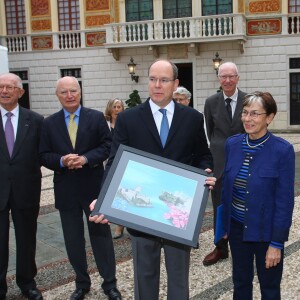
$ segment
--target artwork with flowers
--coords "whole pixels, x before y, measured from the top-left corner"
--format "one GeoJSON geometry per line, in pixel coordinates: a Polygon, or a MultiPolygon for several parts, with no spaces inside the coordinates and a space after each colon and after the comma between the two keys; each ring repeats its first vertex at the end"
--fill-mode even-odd
{"type": "Polygon", "coordinates": [[[92,215],[104,214],[107,219],[112,223],[122,225],[134,230],[194,247],[197,245],[205,211],[209,190],[204,181],[208,175],[203,170],[165,158],[123,145],[120,145],[116,155],[103,184],[92,215]]]}
{"type": "Polygon", "coordinates": [[[134,161],[130,160],[124,173],[112,204],[112,208],[118,209],[172,226],[185,230],[189,220],[189,215],[193,198],[197,185],[197,181],[190,179],[186,179],[181,176],[134,161]]]}

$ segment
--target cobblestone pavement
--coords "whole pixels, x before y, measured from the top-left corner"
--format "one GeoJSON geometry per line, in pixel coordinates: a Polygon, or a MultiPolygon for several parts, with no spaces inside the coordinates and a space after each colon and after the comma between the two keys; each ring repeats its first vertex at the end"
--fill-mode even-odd
{"type": "MultiPolygon", "coordinates": [[[[52,172],[43,168],[43,179],[40,214],[38,219],[37,250],[36,258],[38,267],[37,283],[39,288],[43,291],[44,299],[53,299],[62,300],[69,299],[70,295],[74,289],[74,274],[66,255],[59,216],[54,207],[52,172]]],[[[205,268],[202,264],[203,257],[213,249],[212,210],[211,203],[208,203],[201,233],[199,238],[200,248],[192,250],[191,256],[190,279],[190,299],[213,300],[227,300],[232,299],[231,258],[205,268]]],[[[300,134],[284,134],[283,137],[294,144],[296,155],[295,207],[290,239],[286,244],[285,255],[285,264],[282,285],[282,299],[287,300],[300,299],[300,289],[298,275],[300,271],[300,262],[299,258],[300,252],[300,167],[300,134]]],[[[133,299],[133,276],[130,239],[126,230],[123,238],[114,242],[116,255],[118,286],[125,300],[133,299]]],[[[24,299],[15,283],[15,254],[14,233],[12,227],[10,242],[10,259],[8,277],[9,290],[6,299],[24,299]]],[[[107,299],[100,288],[101,281],[97,273],[87,234],[87,249],[89,268],[92,280],[92,289],[85,299],[107,299]]],[[[162,262],[160,300],[166,300],[166,273],[162,262]]],[[[256,277],[254,287],[254,300],[261,299],[256,277]]],[[[111,225],[113,231],[115,225],[111,225]]]]}

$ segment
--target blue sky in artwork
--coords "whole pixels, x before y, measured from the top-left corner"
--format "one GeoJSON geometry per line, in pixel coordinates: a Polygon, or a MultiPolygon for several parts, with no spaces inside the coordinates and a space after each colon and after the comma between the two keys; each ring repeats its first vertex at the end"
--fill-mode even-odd
{"type": "MultiPolygon", "coordinates": [[[[166,214],[170,215],[174,210],[175,206],[160,199],[159,196],[166,192],[170,193],[184,201],[176,205],[177,212],[176,215],[178,215],[178,210],[183,214],[187,213],[187,219],[190,212],[198,182],[195,180],[191,179],[169,172],[134,161],[129,160],[118,188],[128,189],[134,191],[138,190],[140,194],[150,200],[150,207],[138,206],[130,204],[127,201],[116,195],[111,207],[121,210],[124,210],[130,213],[161,222],[173,226],[177,226],[172,223],[176,222],[170,217],[166,218],[166,214]]],[[[188,221],[188,218],[183,226],[184,228],[188,221]]]]}
{"type": "Polygon", "coordinates": [[[165,191],[173,193],[179,193],[184,195],[193,199],[194,195],[197,185],[197,181],[169,172],[130,160],[129,161],[126,170],[121,181],[120,186],[134,189],[138,186],[141,187],[141,192],[146,195],[150,197],[157,196],[165,191]]]}

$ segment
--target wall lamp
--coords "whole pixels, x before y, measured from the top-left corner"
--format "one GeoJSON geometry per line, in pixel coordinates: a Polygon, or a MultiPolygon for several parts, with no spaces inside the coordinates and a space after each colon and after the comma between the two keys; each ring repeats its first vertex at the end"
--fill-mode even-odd
{"type": "Polygon", "coordinates": [[[128,63],[128,69],[129,73],[131,76],[132,81],[135,81],[137,83],[139,79],[139,76],[135,75],[135,69],[137,64],[136,63],[135,64],[133,59],[131,56],[130,63],[128,63]]]}
{"type": "Polygon", "coordinates": [[[222,61],[222,60],[219,56],[218,52],[216,52],[215,57],[212,59],[213,63],[213,67],[216,72],[217,76],[218,74],[218,70],[220,65],[222,61]]]}

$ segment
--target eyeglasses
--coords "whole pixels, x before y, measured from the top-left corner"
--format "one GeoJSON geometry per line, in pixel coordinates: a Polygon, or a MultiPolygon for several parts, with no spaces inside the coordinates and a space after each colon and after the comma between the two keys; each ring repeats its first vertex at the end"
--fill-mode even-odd
{"type": "Polygon", "coordinates": [[[63,90],[59,92],[60,95],[65,96],[69,93],[72,95],[76,95],[78,92],[78,90],[76,89],[72,89],[70,90],[63,90]]]}
{"type": "Polygon", "coordinates": [[[222,80],[226,80],[228,78],[230,81],[235,79],[235,78],[239,76],[237,75],[218,75],[218,77],[222,80]]]}
{"type": "Polygon", "coordinates": [[[19,89],[19,87],[7,85],[0,85],[0,91],[1,93],[4,89],[5,87],[6,89],[6,91],[11,92],[12,92],[16,89],[19,89]]]}
{"type": "Polygon", "coordinates": [[[149,77],[149,83],[154,84],[158,83],[157,82],[157,80],[160,84],[164,85],[168,85],[167,84],[172,81],[175,81],[167,78],[161,78],[149,77]]]}
{"type": "Polygon", "coordinates": [[[183,102],[190,100],[187,98],[183,98],[173,97],[175,101],[180,102],[180,103],[183,102]]]}
{"type": "Polygon", "coordinates": [[[241,116],[243,117],[247,117],[249,114],[250,118],[255,119],[257,119],[260,115],[267,114],[266,112],[262,113],[259,113],[255,111],[250,111],[250,112],[246,110],[242,110],[241,112],[241,116]]]}

